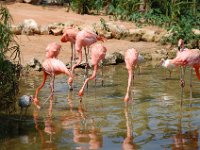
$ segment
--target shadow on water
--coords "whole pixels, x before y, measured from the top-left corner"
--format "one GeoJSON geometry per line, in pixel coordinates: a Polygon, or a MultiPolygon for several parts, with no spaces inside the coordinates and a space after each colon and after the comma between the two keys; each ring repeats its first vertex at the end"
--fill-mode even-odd
{"type": "MultiPolygon", "coordinates": [[[[177,150],[188,149],[195,150],[199,149],[199,138],[200,114],[199,105],[200,107],[199,91],[200,85],[194,76],[193,81],[192,92],[189,83],[189,77],[186,69],[185,86],[181,92],[179,77],[178,73],[172,74],[172,79],[164,79],[162,69],[150,66],[142,66],[141,70],[141,74],[135,74],[135,80],[131,90],[131,94],[132,100],[127,103],[123,101],[125,95],[127,84],[127,71],[123,65],[105,67],[104,76],[104,86],[101,88],[101,82],[97,82],[96,89],[93,81],[89,82],[89,88],[86,90],[81,102],[77,94],[83,83],[81,74],[76,77],[74,84],[77,88],[70,92],[67,85],[65,76],[58,76],[55,80],[55,91],[50,100],[46,101],[50,93],[49,80],[39,94],[39,99],[43,105],[41,110],[35,109],[33,105],[28,110],[28,114],[24,115],[21,121],[18,120],[19,116],[18,114],[9,117],[5,116],[0,118],[1,124],[0,131],[0,149],[12,149],[15,147],[20,150],[27,149],[94,149],[125,150],[129,149],[133,150],[138,149],[150,150],[161,149],[172,149],[177,150]]],[[[40,75],[26,78],[21,81],[20,93],[23,95],[28,93],[33,94],[36,88],[41,82],[42,78],[40,75]]],[[[99,74],[98,78],[102,78],[99,74]]]]}

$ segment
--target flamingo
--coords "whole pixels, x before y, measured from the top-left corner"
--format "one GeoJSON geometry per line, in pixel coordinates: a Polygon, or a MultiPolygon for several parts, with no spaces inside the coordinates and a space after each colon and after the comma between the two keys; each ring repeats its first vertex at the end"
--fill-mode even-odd
{"type": "Polygon", "coordinates": [[[93,80],[96,76],[97,71],[98,67],[98,63],[103,59],[104,59],[107,51],[106,47],[102,46],[104,45],[99,44],[95,44],[91,49],[91,62],[94,67],[94,70],[92,75],[86,79],[81,89],[80,89],[78,94],[80,97],[83,96],[84,93],[84,89],[89,80],[93,80]]]}
{"type": "Polygon", "coordinates": [[[48,45],[46,48],[46,58],[57,58],[58,54],[60,53],[61,45],[58,44],[54,42],[53,42],[49,44],[48,45]]]}
{"type": "MultiPolygon", "coordinates": [[[[185,85],[184,77],[185,71],[185,67],[188,66],[189,66],[195,69],[196,75],[199,80],[200,80],[199,67],[200,69],[200,51],[197,49],[188,49],[184,47],[184,41],[181,39],[179,39],[178,44],[178,49],[180,49],[180,50],[177,54],[177,56],[173,59],[171,61],[167,66],[171,65],[172,64],[176,66],[180,66],[183,67],[181,73],[181,87],[184,87],[185,85]]],[[[192,86],[191,79],[191,74],[190,77],[190,86],[192,86]]],[[[192,71],[191,69],[191,73],[192,75],[192,71]]]]}
{"type": "MultiPolygon", "coordinates": [[[[197,49],[187,49],[179,53],[178,54],[175,58],[171,60],[171,63],[175,65],[176,66],[181,66],[185,68],[187,66],[193,67],[195,70],[197,78],[200,80],[199,67],[200,69],[200,51],[197,49]]],[[[185,73],[185,71],[183,71],[183,75],[181,77],[181,84],[182,82],[181,86],[184,87],[184,82],[183,78],[185,73]]]]}
{"type": "MultiPolygon", "coordinates": [[[[47,78],[47,76],[49,76],[51,77],[51,81],[50,85],[51,89],[51,95],[53,95],[54,89],[54,83],[55,75],[62,74],[62,73],[67,75],[68,77],[69,75],[68,84],[70,87],[71,90],[72,88],[73,76],[69,70],[67,68],[64,63],[59,60],[53,55],[50,55],[53,57],[46,57],[46,59],[43,63],[42,65],[43,71],[43,80],[41,84],[36,90],[34,98],[34,103],[37,108],[40,109],[39,103],[38,96],[39,91],[41,90],[45,83],[47,78]]],[[[61,47],[61,45],[54,43],[55,44],[50,44],[50,45],[54,45],[55,51],[59,51],[59,50],[61,47]]],[[[49,56],[49,53],[51,53],[51,51],[46,51],[46,56],[49,56]]],[[[47,45],[49,46],[47,48],[51,46],[47,45]]],[[[50,49],[52,50],[54,48],[50,49]]],[[[57,52],[56,54],[58,54],[57,52]]]]}
{"type": "MultiPolygon", "coordinates": [[[[170,78],[171,78],[171,74],[174,69],[175,69],[175,65],[171,63],[172,59],[168,59],[168,57],[165,61],[165,59],[161,59],[161,62],[160,63],[163,68],[168,70],[170,74],[170,78]]],[[[166,76],[166,73],[165,74],[166,76]]]]}
{"type": "Polygon", "coordinates": [[[71,44],[71,68],[74,60],[75,62],[76,55],[76,51],[74,50],[76,38],[78,31],[77,29],[72,26],[71,26],[69,27],[68,27],[63,30],[63,34],[61,38],[61,42],[70,42],[71,44]]]}
{"type": "Polygon", "coordinates": [[[136,49],[132,48],[130,49],[128,49],[125,53],[125,59],[126,67],[128,71],[128,77],[129,75],[128,79],[128,83],[127,90],[124,100],[125,102],[129,101],[130,89],[131,84],[133,76],[133,66],[134,68],[137,64],[138,60],[138,55],[139,55],[136,49]]]}
{"type": "MultiPolygon", "coordinates": [[[[93,32],[85,30],[81,30],[83,31],[80,31],[77,33],[75,45],[75,49],[78,53],[79,57],[79,59],[77,63],[73,65],[72,70],[72,74],[74,71],[75,67],[76,67],[81,63],[82,59],[82,47],[84,47],[85,49],[86,63],[88,63],[87,52],[86,53],[86,47],[88,48],[93,44],[98,41],[100,41],[104,42],[105,38],[96,34],[93,32]]],[[[89,50],[88,51],[89,53],[89,50]]]]}

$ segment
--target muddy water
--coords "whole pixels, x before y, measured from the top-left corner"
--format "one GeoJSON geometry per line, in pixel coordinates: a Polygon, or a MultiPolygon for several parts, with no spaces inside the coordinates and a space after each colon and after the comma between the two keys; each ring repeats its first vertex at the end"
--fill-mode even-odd
{"type": "MultiPolygon", "coordinates": [[[[125,149],[142,149],[146,150],[165,149],[190,149],[192,150],[199,149],[199,144],[200,108],[200,85],[193,73],[193,86],[191,92],[189,84],[189,76],[190,72],[189,67],[186,71],[186,77],[185,88],[181,92],[178,71],[173,72],[171,79],[165,79],[164,72],[162,68],[147,63],[142,65],[140,73],[135,72],[135,80],[131,92],[132,96],[132,100],[125,104],[123,100],[126,91],[127,81],[127,71],[123,65],[104,67],[104,87],[101,86],[101,76],[97,75],[97,84],[95,89],[93,80],[89,84],[89,88],[85,93],[81,100],[77,95],[83,81],[81,71],[77,71],[76,81],[74,83],[74,91],[69,93],[66,81],[66,77],[61,75],[56,77],[55,84],[55,91],[54,96],[50,98],[51,100],[46,101],[50,94],[49,81],[45,84],[39,95],[42,106],[40,111],[34,109],[33,105],[28,110],[27,114],[23,116],[20,122],[18,114],[8,117],[1,118],[0,137],[0,149],[29,149],[33,150],[42,149],[79,149],[83,150],[94,149],[116,150],[125,149]],[[181,107],[181,96],[183,99],[183,103],[181,107]]],[[[24,77],[21,83],[20,94],[33,94],[36,88],[41,82],[43,76],[24,77]]]]}

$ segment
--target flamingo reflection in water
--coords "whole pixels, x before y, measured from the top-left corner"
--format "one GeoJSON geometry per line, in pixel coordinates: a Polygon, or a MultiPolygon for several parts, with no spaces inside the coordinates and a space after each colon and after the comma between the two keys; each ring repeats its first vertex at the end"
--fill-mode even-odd
{"type": "Polygon", "coordinates": [[[71,95],[68,96],[68,101],[70,108],[70,112],[71,113],[61,119],[62,125],[65,130],[69,130],[72,129],[73,131],[73,140],[77,145],[76,149],[99,149],[102,147],[103,143],[103,139],[101,131],[96,125],[94,119],[90,119],[86,114],[87,111],[82,102],[80,102],[76,110],[76,108],[74,106],[73,101],[71,95]],[[74,108],[72,108],[70,107],[74,107],[74,108]],[[84,145],[82,145],[80,144],[84,144],[84,145]],[[87,145],[85,145],[85,144],[89,144],[87,145]]]}
{"type": "Polygon", "coordinates": [[[38,110],[34,110],[33,115],[34,122],[35,124],[35,128],[38,132],[41,140],[42,149],[47,149],[45,148],[52,149],[57,149],[56,145],[52,139],[53,135],[55,135],[57,131],[56,126],[53,122],[52,119],[52,107],[53,99],[53,95],[51,95],[50,99],[50,103],[48,113],[48,115],[44,123],[45,126],[43,131],[39,126],[39,122],[37,121],[39,121],[38,112],[39,114],[38,110]],[[46,135],[50,136],[49,137],[49,139],[46,139],[46,135]]]}
{"type": "MultiPolygon", "coordinates": [[[[192,116],[190,115],[184,115],[182,114],[183,110],[182,109],[182,105],[180,105],[180,111],[179,116],[177,133],[172,137],[174,142],[172,145],[172,150],[198,150],[199,148],[198,143],[199,133],[198,129],[191,130],[191,125],[189,120],[188,125],[189,131],[187,131],[183,132],[182,125],[183,127],[182,122],[182,117],[185,116],[192,116]]],[[[188,113],[190,111],[189,109],[188,113]]]]}
{"type": "Polygon", "coordinates": [[[128,109],[128,105],[126,101],[125,105],[124,112],[126,120],[126,125],[127,131],[126,136],[122,144],[122,149],[125,150],[135,150],[136,148],[136,146],[133,141],[133,133],[132,128],[133,128],[131,124],[130,116],[128,112],[129,112],[128,109]]]}

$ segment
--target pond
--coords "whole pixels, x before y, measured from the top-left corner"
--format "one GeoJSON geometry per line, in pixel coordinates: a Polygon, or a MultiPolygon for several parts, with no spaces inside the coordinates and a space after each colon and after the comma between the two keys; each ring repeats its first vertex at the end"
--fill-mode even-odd
{"type": "MultiPolygon", "coordinates": [[[[23,115],[21,120],[19,120],[19,113],[8,117],[1,117],[0,138],[0,149],[29,149],[33,150],[42,149],[69,149],[79,149],[83,150],[94,149],[110,150],[131,149],[153,150],[158,149],[189,149],[194,150],[199,148],[200,113],[200,83],[193,72],[193,83],[192,90],[189,85],[189,79],[190,69],[187,67],[185,79],[185,88],[181,91],[179,76],[179,70],[175,70],[172,74],[172,78],[166,78],[164,74],[165,70],[151,63],[147,63],[141,66],[140,73],[136,70],[134,83],[131,90],[131,95],[132,99],[127,104],[123,101],[126,91],[128,75],[124,64],[104,67],[104,87],[101,86],[101,78],[100,69],[97,76],[97,83],[95,87],[94,81],[90,81],[88,90],[86,90],[82,99],[78,96],[78,92],[82,85],[83,79],[82,71],[78,69],[74,86],[74,90],[70,92],[66,83],[66,77],[63,75],[57,76],[55,80],[55,91],[51,101],[46,101],[50,94],[49,79],[39,94],[39,99],[42,106],[41,110],[35,109],[33,105],[28,109],[27,114],[23,115]]],[[[42,81],[42,75],[24,77],[21,82],[20,91],[20,95],[27,94],[33,94],[42,81]]]]}

